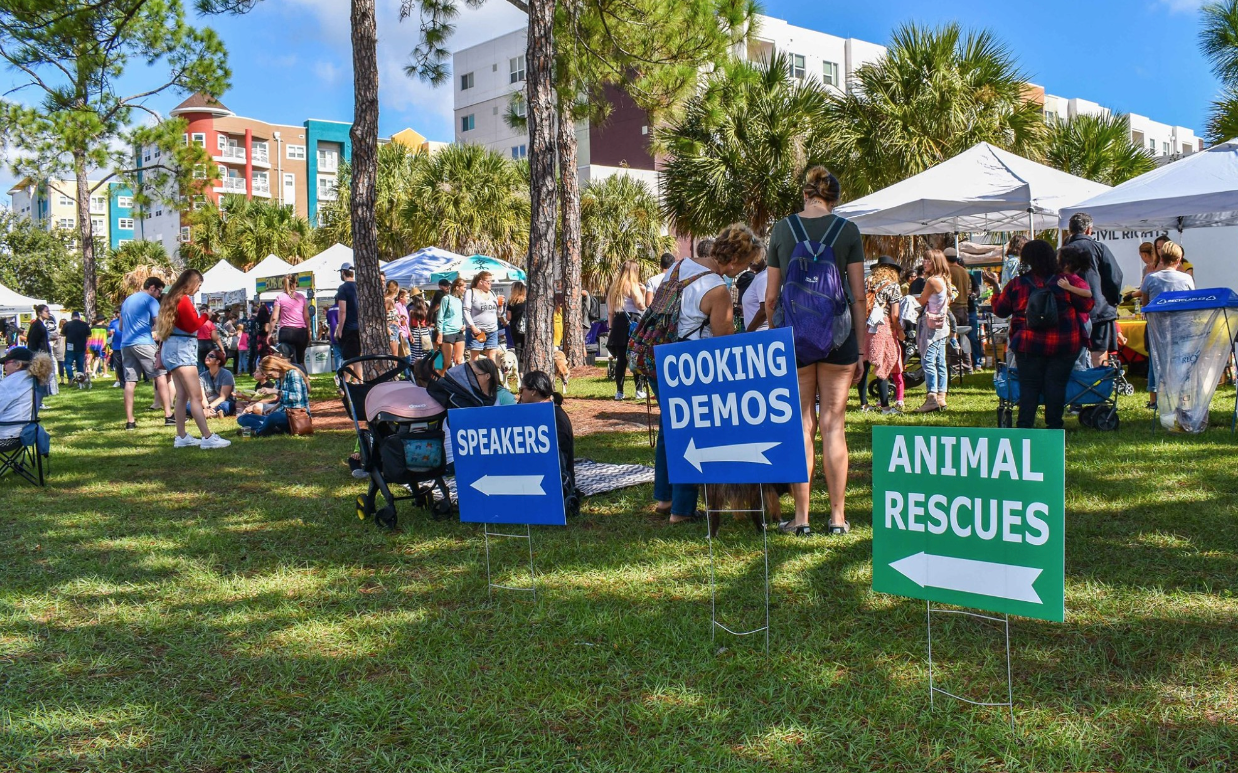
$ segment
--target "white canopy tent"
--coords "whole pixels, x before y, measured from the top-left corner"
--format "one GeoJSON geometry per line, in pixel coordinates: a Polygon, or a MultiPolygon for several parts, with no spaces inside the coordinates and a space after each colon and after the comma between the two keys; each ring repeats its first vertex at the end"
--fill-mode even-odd
{"type": "Polygon", "coordinates": [[[247,271],[245,274],[253,280],[289,273],[297,270],[294,266],[276,255],[271,254],[247,271]]]}
{"type": "Polygon", "coordinates": [[[200,295],[232,292],[242,290],[247,291],[247,297],[252,297],[254,287],[253,280],[247,277],[245,273],[222,259],[203,274],[203,281],[199,291],[200,295]]]}
{"type": "Polygon", "coordinates": [[[835,212],[855,223],[864,235],[909,235],[929,233],[1015,231],[1057,229],[1062,208],[1109,190],[1108,186],[1083,179],[1026,159],[986,143],[980,144],[919,174],[862,198],[836,208],[835,212]]]}
{"type": "Polygon", "coordinates": [[[1061,211],[1061,227],[1066,228],[1070,217],[1077,212],[1085,212],[1091,216],[1096,228],[1141,230],[1182,231],[1188,228],[1213,227],[1238,225],[1238,139],[1231,140],[1161,167],[1066,208],[1061,211]]]}
{"type": "Polygon", "coordinates": [[[25,296],[5,286],[0,283],[0,316],[14,316],[20,314],[32,313],[34,306],[47,303],[46,301],[25,296]]]}
{"type": "MultiPolygon", "coordinates": [[[[320,253],[293,267],[290,271],[299,273],[311,270],[314,274],[314,285],[316,295],[333,295],[341,282],[339,272],[342,265],[346,263],[353,263],[353,253],[352,249],[344,245],[337,243],[320,253]]],[[[380,261],[380,266],[387,266],[388,262],[380,261]]]]}

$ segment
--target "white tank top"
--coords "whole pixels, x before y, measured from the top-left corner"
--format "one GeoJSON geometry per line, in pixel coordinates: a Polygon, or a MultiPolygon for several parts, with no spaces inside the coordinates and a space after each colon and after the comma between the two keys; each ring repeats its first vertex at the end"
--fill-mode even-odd
{"type": "Polygon", "coordinates": [[[699,308],[704,297],[710,290],[726,284],[722,277],[714,273],[708,268],[688,258],[684,258],[681,262],[679,276],[680,281],[705,273],[709,274],[688,285],[682,292],[678,334],[680,338],[690,340],[712,337],[712,332],[707,322],[707,315],[699,308]]]}

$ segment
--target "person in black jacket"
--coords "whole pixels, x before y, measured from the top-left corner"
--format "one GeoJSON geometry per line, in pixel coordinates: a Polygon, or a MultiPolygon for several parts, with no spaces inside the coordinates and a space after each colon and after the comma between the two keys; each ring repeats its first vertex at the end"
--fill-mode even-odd
{"type": "Polygon", "coordinates": [[[45,323],[51,316],[47,305],[41,304],[34,307],[35,317],[32,321],[26,335],[26,347],[35,353],[41,351],[51,355],[52,351],[50,337],[45,323]]]}
{"type": "Polygon", "coordinates": [[[554,391],[552,378],[543,371],[532,371],[522,376],[519,403],[526,404],[544,402],[553,402],[556,421],[557,442],[567,515],[572,516],[579,514],[581,494],[576,487],[574,456],[575,443],[573,427],[570,418],[562,406],[562,395],[554,391]]]}
{"type": "Polygon", "coordinates": [[[1107,363],[1109,354],[1117,351],[1117,306],[1121,300],[1123,274],[1111,250],[1093,237],[1093,221],[1090,215],[1081,212],[1072,216],[1069,221],[1069,236],[1064,244],[1077,246],[1086,250],[1091,258],[1091,265],[1082,275],[1089,285],[1094,303],[1091,313],[1092,331],[1088,347],[1094,368],[1107,363]]]}

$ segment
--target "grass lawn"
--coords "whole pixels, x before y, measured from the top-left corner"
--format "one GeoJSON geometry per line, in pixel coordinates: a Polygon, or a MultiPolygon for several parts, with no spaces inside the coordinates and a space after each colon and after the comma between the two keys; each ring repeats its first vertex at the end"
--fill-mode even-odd
{"type": "MultiPolygon", "coordinates": [[[[707,546],[702,525],[671,526],[647,513],[649,486],[592,498],[569,527],[534,529],[539,597],[508,593],[487,601],[481,529],[400,509],[401,531],[389,534],[354,518],[352,499],[361,490],[341,462],[354,443],[351,432],[241,441],[222,451],[174,450],[158,413],[145,413],[136,432],[124,432],[119,390],[65,391],[44,415],[54,438],[53,474],[46,492],[9,480],[0,482],[0,768],[5,771],[1069,771],[1231,771],[1238,767],[1238,531],[1234,466],[1238,441],[1228,431],[1234,389],[1223,387],[1214,404],[1213,429],[1196,438],[1151,432],[1143,395],[1125,399],[1119,433],[1067,428],[1067,623],[1019,620],[1011,624],[1016,728],[1002,711],[928,698],[924,603],[871,593],[871,423],[886,422],[993,426],[995,399],[987,373],[952,395],[950,412],[922,418],[849,414],[851,535],[807,540],[771,535],[772,639],[768,657],[758,639],[710,638],[707,546]]],[[[940,685],[982,700],[1005,698],[1001,634],[961,619],[933,625],[940,685]]],[[[734,628],[760,624],[760,538],[727,522],[719,544],[719,615],[734,628]]],[[[644,432],[581,437],[577,455],[601,460],[652,463],[644,432]]],[[[498,580],[524,582],[525,545],[513,542],[494,551],[498,580]]],[[[574,395],[612,394],[603,382],[575,382],[574,395]]],[[[813,515],[823,525],[824,495],[813,515]]],[[[331,391],[319,376],[316,397],[331,391]]]]}

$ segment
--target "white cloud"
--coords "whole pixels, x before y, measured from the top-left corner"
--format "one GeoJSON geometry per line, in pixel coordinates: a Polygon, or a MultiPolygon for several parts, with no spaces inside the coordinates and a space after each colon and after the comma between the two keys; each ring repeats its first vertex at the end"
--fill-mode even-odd
{"type": "Polygon", "coordinates": [[[1193,13],[1199,10],[1205,0],[1156,0],[1156,4],[1161,7],[1167,8],[1171,13],[1193,13]]]}
{"type": "Polygon", "coordinates": [[[332,62],[324,60],[320,60],[314,63],[313,69],[316,76],[325,86],[334,86],[340,78],[341,73],[339,68],[332,62]]]}
{"type": "MultiPolygon", "coordinates": [[[[410,126],[437,139],[451,139],[453,116],[453,92],[449,84],[433,87],[405,74],[404,68],[421,35],[419,19],[413,18],[399,21],[400,0],[377,0],[378,58],[380,89],[380,107],[386,117],[395,112],[410,126]]],[[[461,11],[455,22],[455,31],[448,46],[451,51],[468,47],[524,26],[526,16],[504,0],[491,0],[479,9],[470,9],[460,0],[461,11]]],[[[335,77],[351,79],[351,48],[349,4],[338,0],[278,0],[288,8],[311,14],[317,19],[325,42],[347,63],[344,67],[331,69],[335,77]]],[[[314,72],[323,77],[316,64],[314,72]]]]}

